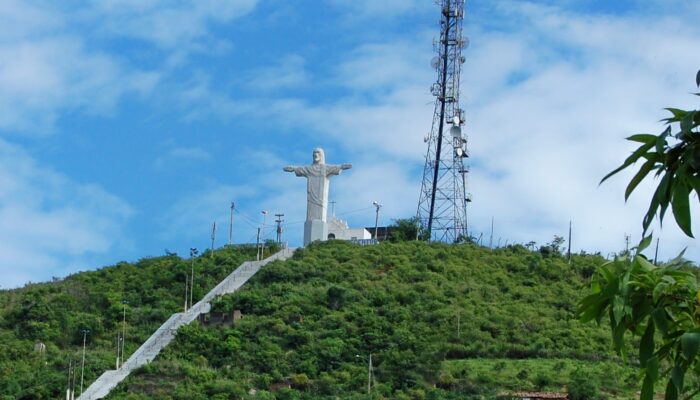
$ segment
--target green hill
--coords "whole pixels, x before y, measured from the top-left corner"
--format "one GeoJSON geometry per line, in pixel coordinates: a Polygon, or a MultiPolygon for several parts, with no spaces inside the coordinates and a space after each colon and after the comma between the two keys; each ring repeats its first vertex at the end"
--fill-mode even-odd
{"type": "MultiPolygon", "coordinates": [[[[106,370],[115,368],[117,332],[121,330],[124,307],[122,300],[126,300],[126,331],[125,352],[127,356],[133,352],[173,313],[183,311],[185,278],[194,265],[195,275],[194,300],[200,298],[242,262],[255,258],[255,248],[217,250],[213,255],[209,252],[194,260],[194,264],[173,254],[162,257],[145,258],[135,263],[122,262],[96,271],[78,273],[49,283],[29,284],[20,289],[0,291],[0,399],[48,399],[65,398],[69,362],[80,363],[83,340],[82,329],[91,330],[86,338],[85,387],[106,370]],[[36,342],[44,343],[47,349],[43,354],[33,350],[36,342]]],[[[79,389],[80,368],[77,377],[79,389]]]]}
{"type": "Polygon", "coordinates": [[[245,397],[253,387],[258,392],[254,398],[274,398],[265,392],[276,384],[289,384],[293,389],[275,392],[276,398],[319,398],[329,396],[366,398],[368,354],[372,353],[377,395],[391,398],[431,396],[441,398],[483,394],[491,397],[505,390],[564,390],[574,372],[599,385],[610,395],[634,397],[636,374],[611,357],[609,334],[604,328],[579,323],[574,316],[575,303],[581,298],[589,276],[604,259],[594,256],[574,256],[571,266],[559,256],[546,257],[519,246],[494,251],[470,245],[454,246],[413,242],[364,247],[333,241],[298,251],[293,260],[268,266],[237,293],[225,297],[213,306],[213,313],[229,313],[238,308],[245,316],[235,327],[191,325],[179,334],[174,344],[152,364],[124,382],[110,398],[214,398],[245,397]]]}
{"type": "MultiPolygon", "coordinates": [[[[574,255],[570,265],[557,254],[530,251],[521,246],[492,250],[472,245],[446,245],[417,242],[389,243],[365,247],[335,240],[298,250],[293,259],[268,265],[241,290],[218,300],[213,306],[211,317],[241,309],[244,317],[233,326],[195,323],[179,331],[176,340],[151,364],[135,372],[110,395],[109,399],[224,399],[235,398],[268,399],[367,398],[368,355],[372,355],[374,378],[371,398],[463,398],[471,396],[493,397],[504,391],[534,390],[565,391],[567,385],[585,383],[601,389],[601,396],[632,398],[637,386],[636,372],[611,355],[608,330],[575,320],[575,303],[582,297],[594,269],[604,261],[600,256],[574,255]]],[[[91,327],[86,364],[86,387],[103,370],[114,367],[116,334],[121,318],[123,296],[128,298],[127,356],[171,313],[182,309],[185,271],[190,267],[189,260],[169,256],[124,263],[95,272],[76,274],[62,281],[2,293],[0,321],[0,392],[11,398],[55,398],[66,389],[68,356],[77,361],[82,341],[80,327],[91,327]],[[48,346],[45,357],[32,351],[33,343],[39,339],[48,346]]],[[[196,276],[207,279],[194,295],[201,296],[250,253],[224,250],[195,259],[196,276]]]]}

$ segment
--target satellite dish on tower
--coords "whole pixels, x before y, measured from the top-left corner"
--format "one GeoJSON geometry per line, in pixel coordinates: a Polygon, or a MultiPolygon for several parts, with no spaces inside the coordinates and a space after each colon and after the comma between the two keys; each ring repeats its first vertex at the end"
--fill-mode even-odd
{"type": "Polygon", "coordinates": [[[440,64],[440,58],[438,57],[434,57],[431,61],[431,67],[434,69],[438,69],[440,64]]]}
{"type": "Polygon", "coordinates": [[[468,37],[461,37],[456,40],[456,45],[462,49],[465,49],[469,47],[470,43],[470,41],[468,37]]]}

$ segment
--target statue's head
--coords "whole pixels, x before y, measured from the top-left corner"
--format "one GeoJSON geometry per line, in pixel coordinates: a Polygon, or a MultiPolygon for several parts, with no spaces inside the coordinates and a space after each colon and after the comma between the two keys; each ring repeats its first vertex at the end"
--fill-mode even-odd
{"type": "Polygon", "coordinates": [[[313,151],[313,164],[325,164],[325,154],[323,149],[321,148],[315,148],[313,151]]]}

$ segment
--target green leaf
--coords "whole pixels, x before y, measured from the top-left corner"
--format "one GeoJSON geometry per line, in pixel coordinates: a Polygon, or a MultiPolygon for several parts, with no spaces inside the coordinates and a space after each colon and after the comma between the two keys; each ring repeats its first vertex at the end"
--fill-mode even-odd
{"type": "Polygon", "coordinates": [[[658,357],[655,356],[648,359],[646,369],[646,374],[651,377],[653,382],[657,381],[659,376],[659,362],[658,357]]]}
{"type": "Polygon", "coordinates": [[[630,155],[621,166],[617,168],[605,176],[600,182],[601,184],[609,178],[622,170],[635,162],[645,153],[654,146],[654,143],[646,143],[641,146],[630,155]]]}
{"type": "Polygon", "coordinates": [[[631,180],[626,189],[625,194],[625,200],[627,200],[632,192],[638,185],[648,174],[653,168],[656,163],[653,161],[647,161],[642,165],[637,173],[631,180]]]}
{"type": "Polygon", "coordinates": [[[700,177],[696,176],[689,176],[688,179],[690,184],[693,188],[700,199],[700,177]]]}
{"type": "Polygon", "coordinates": [[[673,120],[679,120],[686,115],[687,111],[681,109],[673,108],[665,108],[665,109],[673,114],[673,120]]]}
{"type": "Polygon", "coordinates": [[[648,134],[636,134],[626,138],[626,140],[642,143],[653,143],[657,140],[657,136],[656,135],[648,134]]]}
{"type": "Polygon", "coordinates": [[[681,133],[680,131],[681,136],[687,135],[688,137],[692,135],[692,131],[691,131],[694,125],[695,110],[687,113],[687,115],[683,117],[680,123],[681,133]]]}
{"type": "Polygon", "coordinates": [[[691,221],[689,201],[690,189],[688,185],[684,182],[678,182],[674,189],[672,201],[672,208],[675,219],[678,225],[686,235],[692,238],[693,236],[691,228],[691,221]]]}
{"type": "Polygon", "coordinates": [[[653,357],[648,360],[644,379],[640,396],[640,400],[652,400],[654,393],[654,384],[658,376],[658,359],[655,358],[657,357],[653,357]]]}
{"type": "Polygon", "coordinates": [[[621,321],[624,314],[623,315],[624,309],[624,301],[623,299],[619,297],[615,297],[613,301],[613,312],[615,324],[619,324],[621,321]]]}
{"type": "Polygon", "coordinates": [[[664,336],[668,331],[668,323],[666,311],[662,308],[657,308],[652,312],[652,316],[654,320],[655,325],[661,332],[664,336]]]}
{"type": "Polygon", "coordinates": [[[626,332],[626,328],[624,324],[619,324],[615,326],[612,333],[614,349],[625,358],[626,350],[624,346],[623,347],[624,341],[624,333],[626,332]]]}
{"type": "Polygon", "coordinates": [[[667,287],[668,287],[668,283],[664,282],[659,282],[661,283],[657,284],[653,291],[653,301],[656,305],[658,303],[659,299],[664,292],[667,287]]]}
{"type": "Polygon", "coordinates": [[[645,258],[641,256],[637,256],[636,255],[635,260],[640,266],[644,271],[649,272],[657,269],[659,268],[650,262],[645,258]]]}
{"type": "Polygon", "coordinates": [[[653,390],[654,382],[647,376],[645,376],[640,396],[640,400],[653,400],[653,390]]]}
{"type": "Polygon", "coordinates": [[[665,396],[665,400],[677,400],[678,398],[678,392],[679,392],[676,387],[672,380],[669,380],[669,381],[666,388],[665,396]]]}
{"type": "Polygon", "coordinates": [[[641,253],[644,250],[649,247],[653,238],[652,235],[648,235],[650,236],[645,237],[642,239],[637,247],[637,253],[641,253]]]}
{"type": "Polygon", "coordinates": [[[684,357],[689,361],[693,362],[692,361],[697,354],[698,350],[700,346],[700,333],[696,332],[685,332],[681,337],[681,346],[684,357]]]}
{"type": "Polygon", "coordinates": [[[656,192],[659,192],[658,186],[655,193],[652,197],[649,208],[646,214],[643,219],[643,234],[645,234],[650,225],[654,218],[659,205],[658,197],[656,196],[656,192]]]}
{"type": "Polygon", "coordinates": [[[675,365],[671,372],[671,380],[679,392],[682,392],[684,384],[684,378],[685,372],[679,365],[675,365]]]}
{"type": "Polygon", "coordinates": [[[657,137],[655,145],[657,154],[661,155],[665,154],[664,149],[665,151],[666,143],[667,145],[666,139],[671,133],[672,131],[670,126],[669,126],[657,137]]]}
{"type": "Polygon", "coordinates": [[[653,355],[654,351],[654,336],[655,328],[654,324],[653,319],[649,319],[646,330],[643,335],[640,343],[639,352],[639,360],[642,367],[646,367],[647,361],[653,355]]]}
{"type": "Polygon", "coordinates": [[[672,178],[672,172],[666,172],[660,182],[654,195],[657,200],[660,207],[659,216],[660,224],[662,224],[663,220],[666,210],[669,205],[670,201],[670,193],[672,178]]]}

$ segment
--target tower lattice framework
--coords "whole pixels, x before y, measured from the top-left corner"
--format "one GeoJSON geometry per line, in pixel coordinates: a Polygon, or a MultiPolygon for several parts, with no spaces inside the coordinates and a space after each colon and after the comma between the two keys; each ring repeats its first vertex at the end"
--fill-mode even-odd
{"type": "Polygon", "coordinates": [[[439,40],[433,44],[438,55],[432,60],[432,66],[438,71],[438,79],[430,89],[436,99],[431,131],[426,140],[428,146],[417,213],[419,224],[429,235],[430,240],[453,243],[463,241],[468,237],[467,224],[467,202],[471,201],[466,189],[468,168],[464,166],[464,159],[468,157],[467,136],[461,131],[464,124],[464,112],[459,105],[460,89],[460,69],[465,60],[461,52],[468,45],[468,41],[462,35],[462,25],[464,13],[464,0],[437,0],[441,10],[441,31],[439,40]]]}

